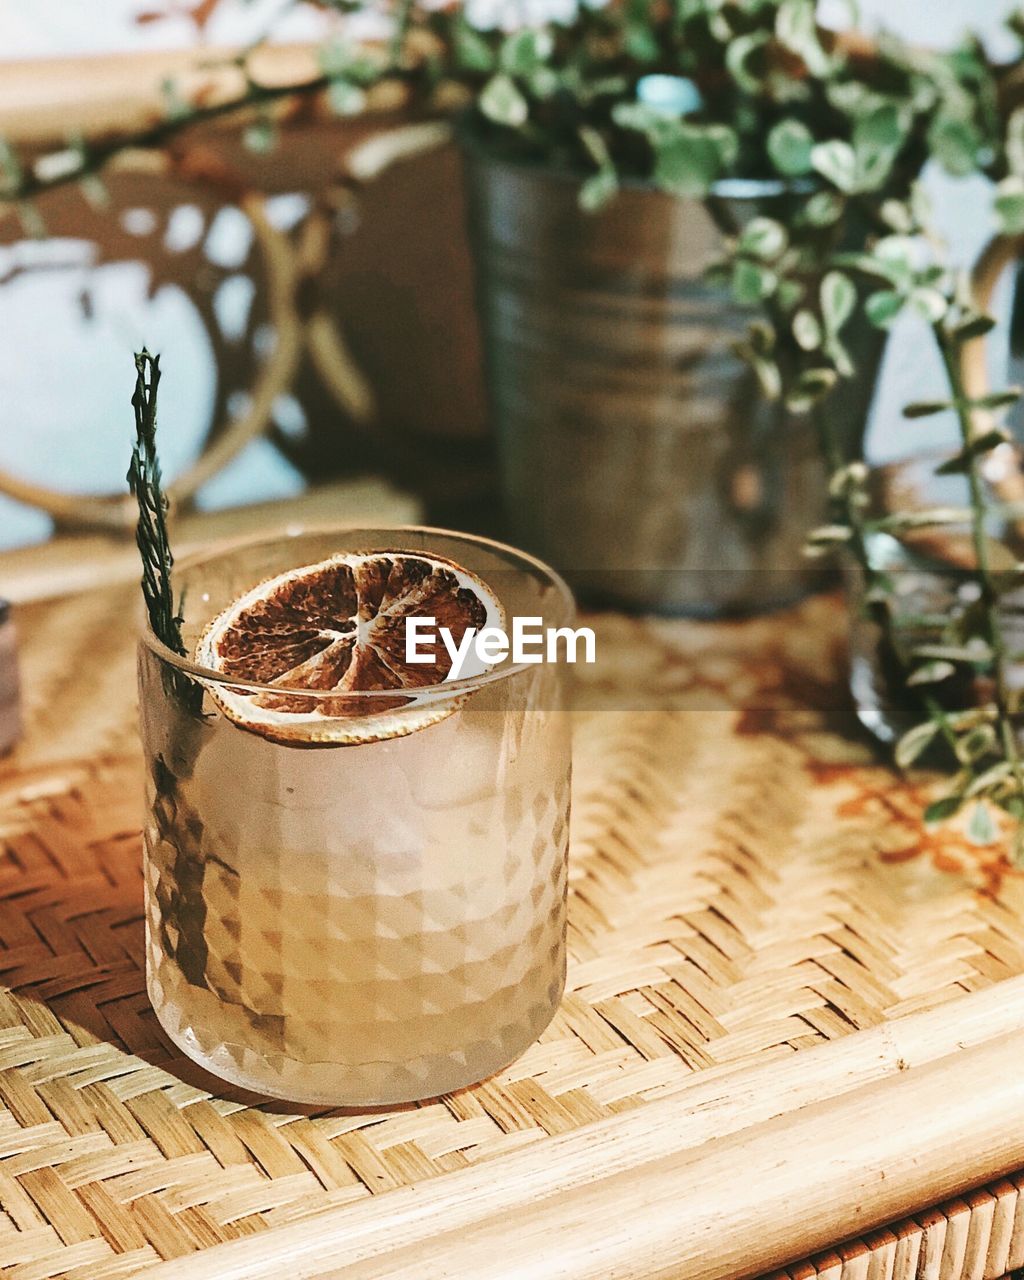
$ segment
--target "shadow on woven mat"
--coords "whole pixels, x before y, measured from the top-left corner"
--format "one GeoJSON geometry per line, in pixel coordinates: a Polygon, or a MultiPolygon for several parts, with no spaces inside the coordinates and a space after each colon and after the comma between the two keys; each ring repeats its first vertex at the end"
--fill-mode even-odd
{"type": "MultiPolygon", "coordinates": [[[[144,970],[145,938],[139,825],[142,793],[140,768],[136,760],[105,761],[93,769],[42,772],[26,783],[12,807],[9,787],[0,790],[0,837],[8,855],[0,866],[0,958],[0,1028],[27,1028],[34,1039],[47,1041],[46,1072],[55,1082],[62,1077],[62,1052],[75,1090],[92,1080],[132,1079],[133,1093],[179,1084],[269,1112],[291,1115],[324,1114],[328,1109],[288,1104],[226,1084],[188,1059],[163,1033],[147,996],[144,970]]],[[[19,1113],[16,1078],[0,1074],[0,1095],[15,1115],[19,1113]]]]}

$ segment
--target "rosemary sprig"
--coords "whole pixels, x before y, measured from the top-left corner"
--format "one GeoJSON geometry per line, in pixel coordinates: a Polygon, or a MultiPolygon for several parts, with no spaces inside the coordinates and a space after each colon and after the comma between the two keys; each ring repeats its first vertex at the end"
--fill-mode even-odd
{"type": "Polygon", "coordinates": [[[161,472],[156,444],[157,396],[160,378],[159,356],[153,356],[144,349],[135,355],[136,381],[132,402],[135,415],[136,434],[127,478],[132,494],[137,498],[139,510],[136,532],[136,541],[143,565],[142,590],[151,626],[154,633],[167,647],[180,656],[187,656],[181,632],[182,618],[174,606],[171,575],[174,563],[169,541],[166,518],[168,504],[162,488],[161,472]]]}
{"type": "MultiPolygon", "coordinates": [[[[136,383],[132,399],[136,432],[127,479],[139,509],[136,531],[136,541],[142,562],[142,591],[151,627],[155,635],[174,653],[182,657],[188,656],[181,629],[182,619],[181,609],[174,606],[172,575],[174,561],[167,528],[168,501],[163,491],[156,440],[157,396],[160,379],[159,358],[144,350],[135,355],[136,383]]],[[[203,688],[196,680],[163,663],[165,691],[195,716],[202,716],[203,688]]]]}

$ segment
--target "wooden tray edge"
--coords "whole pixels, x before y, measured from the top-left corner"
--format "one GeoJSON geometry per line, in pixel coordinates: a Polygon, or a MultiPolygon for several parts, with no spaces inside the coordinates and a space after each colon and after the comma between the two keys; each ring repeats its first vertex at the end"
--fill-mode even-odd
{"type": "Polygon", "coordinates": [[[736,1280],[770,1270],[1024,1166],[1024,978],[1018,976],[927,1010],[785,1057],[705,1077],[698,1073],[679,1093],[623,1115],[595,1122],[492,1162],[436,1178],[157,1266],[145,1274],[153,1280],[271,1280],[286,1266],[291,1280],[322,1280],[342,1274],[352,1280],[421,1280],[424,1275],[466,1276],[478,1280],[572,1275],[580,1280],[659,1276],[690,1280],[736,1280]]]}

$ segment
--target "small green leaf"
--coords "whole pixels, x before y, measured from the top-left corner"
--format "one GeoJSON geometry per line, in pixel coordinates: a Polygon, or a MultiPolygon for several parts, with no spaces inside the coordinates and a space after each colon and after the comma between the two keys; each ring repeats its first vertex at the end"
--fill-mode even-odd
{"type": "Polygon", "coordinates": [[[46,223],[36,203],[29,199],[20,199],[16,206],[16,212],[22,232],[26,237],[37,240],[45,239],[48,233],[46,223]]]}
{"type": "Polygon", "coordinates": [[[924,820],[927,825],[934,825],[947,820],[956,815],[964,803],[960,796],[950,795],[941,798],[929,804],[924,811],[924,820]]]}
{"type": "Polygon", "coordinates": [[[976,458],[997,447],[1010,441],[1011,437],[1007,431],[1000,427],[983,433],[971,441],[970,445],[935,468],[935,475],[950,475],[966,472],[976,458]]]}
{"type": "Polygon", "coordinates": [[[548,66],[543,66],[536,69],[524,78],[531,94],[538,99],[545,100],[550,98],[561,89],[561,81],[557,72],[548,66]]]}
{"type": "Polygon", "coordinates": [[[89,174],[82,178],[78,185],[86,201],[95,210],[101,212],[110,209],[112,200],[109,189],[104,181],[96,174],[89,174]]]}
{"type": "Polygon", "coordinates": [[[529,107],[527,101],[511,78],[503,73],[498,73],[485,86],[481,92],[478,100],[479,108],[484,115],[495,123],[516,129],[525,124],[529,116],[529,107]]]}
{"type": "Polygon", "coordinates": [[[579,137],[590,158],[599,169],[610,168],[613,164],[608,146],[603,136],[598,130],[590,126],[582,126],[579,130],[579,137]]]}
{"type": "Polygon", "coordinates": [[[836,546],[846,544],[852,537],[852,529],[844,525],[826,525],[813,530],[807,535],[807,541],[816,546],[836,546]]]}
{"type": "Polygon", "coordinates": [[[855,371],[852,357],[838,336],[833,333],[828,335],[824,348],[826,353],[832,361],[839,375],[844,378],[852,377],[855,371]]]}
{"type": "Polygon", "coordinates": [[[739,154],[739,139],[735,130],[729,126],[718,124],[705,124],[694,129],[711,143],[717,151],[720,170],[724,170],[734,165],[739,154]]]}
{"type": "MultiPolygon", "coordinates": [[[[1018,823],[1024,822],[1024,798],[1016,792],[1010,795],[1000,795],[994,798],[996,803],[1006,812],[1016,819],[1018,823]]],[[[1015,834],[1015,845],[1017,845],[1017,838],[1019,831],[1015,834]]],[[[1024,852],[1018,845],[1017,852],[1024,852]]]]}
{"type": "Polygon", "coordinates": [[[726,68],[739,88],[748,93],[757,94],[761,88],[761,76],[754,66],[755,58],[768,42],[769,36],[763,32],[750,32],[730,40],[726,46],[725,57],[726,68]]]}
{"type": "Polygon", "coordinates": [[[1006,125],[1005,142],[1005,150],[1008,164],[1012,175],[1024,178],[1024,107],[1018,107],[1010,115],[1006,125]]]}
{"type": "Polygon", "coordinates": [[[894,231],[900,234],[912,234],[915,228],[913,212],[907,204],[897,199],[890,199],[883,202],[880,210],[880,214],[884,222],[894,231]]]}
{"type": "Polygon", "coordinates": [[[977,338],[985,336],[997,326],[994,318],[985,314],[975,314],[962,319],[956,326],[952,335],[959,341],[965,342],[977,338]]]}
{"type": "Polygon", "coordinates": [[[865,302],[865,311],[871,324],[879,328],[887,329],[892,325],[902,309],[905,300],[897,291],[883,290],[870,295],[865,302]]]}
{"type": "Polygon", "coordinates": [[[833,255],[832,262],[835,267],[863,274],[873,279],[895,286],[902,271],[883,258],[876,257],[872,252],[841,252],[833,255]]]}
{"type": "Polygon", "coordinates": [[[929,130],[928,137],[929,146],[941,165],[953,176],[966,177],[978,169],[978,153],[981,143],[980,135],[970,121],[956,117],[940,115],[929,130]]]}
{"type": "Polygon", "coordinates": [[[823,393],[833,389],[838,379],[834,370],[826,367],[820,367],[804,370],[798,379],[797,384],[801,390],[812,393],[823,393]]]}
{"type": "Polygon", "coordinates": [[[781,373],[777,364],[774,360],[750,343],[740,343],[732,344],[733,353],[750,366],[756,377],[762,394],[767,400],[774,401],[780,396],[782,385],[781,373]]]}
{"type": "Polygon", "coordinates": [[[903,409],[903,416],[908,419],[918,419],[938,414],[954,408],[953,403],[946,401],[923,401],[907,404],[903,409]]]}
{"type": "Polygon", "coordinates": [[[641,102],[618,102],[612,108],[611,114],[614,122],[622,128],[636,130],[654,138],[663,132],[666,122],[666,116],[653,107],[641,102]]]}
{"type": "Polygon", "coordinates": [[[894,277],[909,280],[913,277],[916,245],[912,238],[904,235],[893,234],[883,237],[876,241],[873,250],[873,255],[884,270],[894,277]]]}
{"type": "Polygon", "coordinates": [[[763,358],[753,360],[753,368],[758,380],[762,395],[769,401],[777,400],[780,395],[782,384],[781,373],[776,362],[763,358]]]}
{"type": "MultiPolygon", "coordinates": [[[[973,843],[983,846],[991,844],[996,839],[996,830],[988,805],[978,802],[973,808],[967,824],[966,831],[967,838],[973,843]]],[[[1009,773],[1009,765],[1005,765],[1005,771],[1009,773]]]]}
{"type": "Polygon", "coordinates": [[[615,169],[605,167],[590,175],[581,185],[579,195],[579,203],[581,208],[588,212],[594,212],[602,208],[618,193],[619,185],[615,169]]]}
{"type": "Polygon", "coordinates": [[[942,658],[950,662],[968,662],[978,664],[992,661],[992,649],[978,636],[964,644],[929,644],[915,645],[914,658],[942,658]]]}
{"type": "Polygon", "coordinates": [[[24,175],[24,170],[19,157],[11,145],[4,138],[0,137],[0,194],[16,190],[24,175]]]}
{"type": "Polygon", "coordinates": [[[923,659],[936,659],[954,662],[964,662],[980,665],[991,661],[992,655],[990,647],[982,640],[976,639],[965,645],[939,644],[926,644],[915,647],[913,657],[923,659]]]}
{"type": "Polygon", "coordinates": [[[927,721],[912,728],[902,735],[896,744],[894,754],[896,764],[901,768],[906,769],[923,754],[937,736],[940,726],[936,721],[927,721]]]}
{"type": "Polygon", "coordinates": [[[800,347],[807,352],[817,349],[821,344],[822,338],[821,326],[816,316],[811,311],[804,309],[797,312],[793,318],[792,327],[794,337],[800,347]]]}
{"type": "Polygon", "coordinates": [[[854,125],[853,142],[855,152],[894,151],[901,147],[906,135],[907,120],[906,109],[891,102],[883,102],[859,117],[854,125]]]}
{"type": "Polygon", "coordinates": [[[804,291],[801,285],[793,279],[781,278],[776,294],[776,299],[780,308],[785,314],[794,310],[804,297],[804,291]]]}
{"type": "Polygon", "coordinates": [[[338,78],[331,81],[328,91],[328,100],[334,113],[340,117],[345,117],[358,114],[364,109],[366,101],[366,94],[362,89],[346,80],[338,78]]]}
{"type": "Polygon", "coordinates": [[[777,276],[769,269],[747,259],[739,259],[734,265],[732,277],[732,289],[734,298],[742,305],[756,305],[771,295],[777,284],[777,276]]]}
{"type": "Polygon", "coordinates": [[[917,686],[938,683],[955,674],[956,668],[952,663],[942,660],[935,660],[924,664],[911,672],[907,677],[906,682],[908,686],[917,686]]]}
{"type": "Polygon", "coordinates": [[[998,717],[998,707],[993,703],[989,702],[978,706],[973,706],[960,711],[950,712],[946,718],[948,724],[956,729],[965,728],[978,724],[994,722],[998,717]]]}
{"type": "Polygon", "coordinates": [[[243,136],[244,147],[253,153],[264,154],[271,152],[276,145],[278,135],[274,122],[269,119],[259,119],[250,124],[244,131],[243,136]]]}
{"type": "Polygon", "coordinates": [[[847,275],[837,271],[830,271],[823,278],[820,291],[822,313],[827,331],[833,336],[839,333],[851,315],[856,305],[857,294],[856,287],[847,275]]]}
{"type": "Polygon", "coordinates": [[[872,527],[882,530],[896,532],[955,524],[966,524],[970,521],[971,513],[969,508],[938,507],[890,514],[872,522],[872,527]]]}
{"type": "Polygon", "coordinates": [[[167,76],[161,82],[160,89],[164,107],[164,114],[167,119],[173,121],[185,119],[190,113],[192,109],[187,99],[182,93],[178,81],[172,76],[167,76]]]}
{"type": "Polygon", "coordinates": [[[1013,235],[1024,233],[1024,178],[1017,175],[1011,175],[1000,182],[996,188],[993,200],[993,206],[1000,231],[1004,234],[1013,235]]]}
{"type": "Polygon", "coordinates": [[[740,234],[738,243],[741,250],[765,261],[771,261],[778,257],[787,247],[788,237],[785,228],[779,222],[769,218],[760,216],[752,219],[740,234]]]}
{"type": "Polygon", "coordinates": [[[891,103],[882,103],[857,120],[853,134],[853,145],[858,167],[858,188],[862,190],[877,190],[885,183],[906,137],[907,121],[906,111],[891,103]]]}
{"type": "Polygon", "coordinates": [[[956,749],[957,758],[965,765],[972,765],[995,749],[996,735],[993,726],[989,724],[984,724],[972,729],[957,742],[956,749]]]}
{"type": "Polygon", "coordinates": [[[787,409],[796,414],[806,414],[833,389],[838,379],[836,370],[823,366],[805,370],[798,379],[795,386],[786,397],[787,409]]]}
{"type": "Polygon", "coordinates": [[[553,49],[553,39],[550,32],[544,28],[527,28],[509,35],[502,44],[499,54],[499,63],[502,69],[510,75],[528,76],[546,63],[550,57],[553,49]]]}
{"type": "Polygon", "coordinates": [[[811,75],[825,77],[831,69],[833,63],[822,46],[817,25],[815,0],[782,0],[776,17],[775,32],[780,42],[802,58],[811,75]]]}
{"type": "Polygon", "coordinates": [[[987,410],[994,410],[1014,406],[1022,396],[1021,387],[1012,387],[1000,392],[991,393],[970,400],[971,407],[987,410]]]}
{"type": "Polygon", "coordinates": [[[842,497],[853,492],[865,482],[869,473],[866,464],[858,460],[837,469],[829,478],[828,487],[829,495],[834,498],[842,497]]]}
{"type": "Polygon", "coordinates": [[[461,17],[456,20],[454,32],[454,49],[456,60],[461,67],[468,71],[483,73],[490,73],[495,67],[495,55],[483,35],[472,27],[461,17]]]}
{"type": "Polygon", "coordinates": [[[662,132],[649,135],[655,154],[653,178],[656,185],[675,194],[699,196],[705,194],[715,180],[728,165],[735,152],[736,138],[732,130],[717,126],[696,126],[683,122],[667,121],[661,116],[662,132]]]}
{"type": "Polygon", "coordinates": [[[767,355],[772,353],[776,346],[776,334],[774,329],[766,320],[754,320],[749,324],[748,332],[753,350],[760,354],[767,355]]]}
{"type": "Polygon", "coordinates": [[[787,177],[803,176],[812,170],[811,152],[814,143],[812,134],[804,124],[794,119],[785,119],[776,124],[768,134],[766,145],[768,155],[778,172],[787,177]]]}
{"type": "Polygon", "coordinates": [[[848,194],[856,191],[858,178],[856,156],[850,144],[839,139],[813,145],[811,156],[813,168],[840,191],[848,194]]]}
{"type": "Polygon", "coordinates": [[[631,22],[626,26],[623,36],[623,41],[627,54],[639,63],[652,63],[656,61],[661,51],[658,40],[648,21],[631,22]]]}
{"type": "Polygon", "coordinates": [[[949,306],[948,300],[942,292],[933,288],[922,287],[912,290],[910,297],[910,304],[928,323],[935,324],[942,320],[947,313],[949,306]]]}
{"type": "Polygon", "coordinates": [[[829,191],[820,191],[811,196],[804,207],[803,214],[810,226],[825,227],[834,225],[842,215],[844,208],[844,203],[842,199],[837,193],[829,191]]]}
{"type": "Polygon", "coordinates": [[[974,778],[964,793],[967,798],[979,795],[993,787],[1011,775],[1012,771],[1010,763],[1004,760],[996,763],[974,778]]]}

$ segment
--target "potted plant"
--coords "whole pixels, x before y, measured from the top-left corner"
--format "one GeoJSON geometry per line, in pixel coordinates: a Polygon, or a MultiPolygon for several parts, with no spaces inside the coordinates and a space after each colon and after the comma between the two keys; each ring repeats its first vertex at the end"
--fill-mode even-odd
{"type": "Polygon", "coordinates": [[[420,18],[413,28],[438,40],[444,75],[470,90],[462,127],[490,399],[511,536],[563,568],[584,595],[634,607],[701,613],[756,609],[785,602],[804,591],[813,574],[800,554],[805,530],[823,509],[823,469],[811,407],[820,388],[819,352],[845,383],[827,407],[833,439],[846,460],[858,459],[883,341],[863,314],[854,277],[825,267],[834,250],[858,251],[908,198],[914,179],[931,153],[955,173],[975,168],[991,125],[984,59],[972,45],[948,55],[916,53],[890,38],[866,49],[819,31],[812,0],[723,5],[716,0],[640,1],[577,9],[542,26],[504,31],[481,3],[420,18]],[[773,325],[745,330],[752,309],[767,309],[773,325]],[[725,256],[716,280],[707,269],[725,256]]]}

